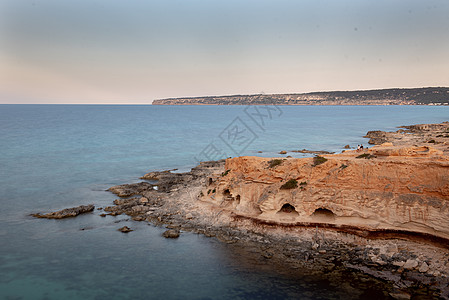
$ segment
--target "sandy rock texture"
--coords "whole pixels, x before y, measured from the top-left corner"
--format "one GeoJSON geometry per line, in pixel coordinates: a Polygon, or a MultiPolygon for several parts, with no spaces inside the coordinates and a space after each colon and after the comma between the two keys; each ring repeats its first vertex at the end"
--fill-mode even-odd
{"type": "Polygon", "coordinates": [[[262,221],[288,225],[319,226],[354,231],[354,229],[370,232],[408,234],[445,240],[449,238],[449,122],[438,124],[425,124],[405,126],[398,132],[393,133],[376,131],[367,135],[381,137],[383,144],[360,151],[346,151],[340,154],[319,156],[312,158],[299,158],[275,159],[256,157],[237,157],[226,160],[225,173],[209,179],[209,185],[203,188],[201,199],[221,207],[236,215],[262,221]]]}
{"type": "Polygon", "coordinates": [[[238,215],[285,224],[325,223],[339,227],[350,226],[368,230],[391,230],[421,233],[449,239],[449,157],[429,146],[413,147],[378,146],[362,152],[351,151],[342,154],[325,156],[326,161],[318,165],[314,165],[313,158],[285,159],[272,168],[273,159],[256,157],[240,157],[228,159],[225,166],[227,174],[213,179],[213,183],[203,189],[202,201],[207,201],[229,210],[238,215]],[[290,183],[292,188],[285,188],[290,183]]]}

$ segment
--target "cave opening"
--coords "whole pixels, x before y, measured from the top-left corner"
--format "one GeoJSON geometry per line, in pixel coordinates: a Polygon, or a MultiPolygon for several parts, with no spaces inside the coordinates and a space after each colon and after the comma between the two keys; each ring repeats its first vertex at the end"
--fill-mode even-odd
{"type": "Polygon", "coordinates": [[[317,208],[312,215],[312,217],[314,220],[323,221],[334,221],[335,219],[335,215],[331,210],[324,208],[317,208]]]}
{"type": "Polygon", "coordinates": [[[236,199],[237,204],[240,204],[240,195],[238,195],[237,194],[236,199]]]}
{"type": "Polygon", "coordinates": [[[211,178],[209,178],[209,184],[210,186],[213,182],[213,179],[211,178]]]}
{"type": "Polygon", "coordinates": [[[288,203],[285,203],[281,208],[279,211],[281,213],[297,213],[295,209],[295,207],[288,203]]]}
{"type": "Polygon", "coordinates": [[[229,189],[225,189],[223,192],[223,195],[229,197],[231,196],[231,193],[229,189]]]}

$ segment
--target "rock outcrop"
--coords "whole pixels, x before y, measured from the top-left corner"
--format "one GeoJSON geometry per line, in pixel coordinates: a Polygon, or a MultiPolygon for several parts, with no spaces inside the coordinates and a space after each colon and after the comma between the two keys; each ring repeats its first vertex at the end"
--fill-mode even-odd
{"type": "Polygon", "coordinates": [[[376,131],[369,131],[364,138],[370,138],[368,143],[374,145],[380,145],[384,143],[391,142],[398,146],[400,145],[408,147],[412,145],[421,145],[430,144],[435,148],[439,149],[449,154],[449,122],[445,122],[438,124],[421,124],[406,126],[401,126],[396,132],[376,131]]]}
{"type": "Polygon", "coordinates": [[[180,232],[179,230],[169,229],[170,230],[166,230],[162,235],[164,236],[162,237],[175,239],[178,238],[180,236],[180,232]]]}
{"type": "Polygon", "coordinates": [[[67,218],[71,217],[75,217],[81,214],[92,212],[95,208],[95,206],[91,204],[92,205],[82,205],[77,207],[69,208],[54,212],[44,214],[38,213],[32,214],[30,215],[37,218],[58,219],[67,218]]]}
{"type": "Polygon", "coordinates": [[[123,233],[128,233],[134,230],[132,230],[132,229],[127,226],[124,226],[120,228],[117,230],[123,233]]]}
{"type": "Polygon", "coordinates": [[[430,146],[408,147],[398,147],[391,145],[373,147],[363,152],[350,151],[337,155],[327,155],[327,161],[319,165],[314,165],[312,158],[286,159],[280,164],[273,167],[270,159],[257,157],[240,157],[228,159],[225,166],[228,175],[213,180],[214,183],[204,189],[202,199],[225,208],[236,215],[262,221],[288,225],[315,225],[324,224],[337,228],[355,228],[368,231],[393,231],[428,234],[449,240],[449,157],[430,146]],[[297,187],[286,189],[281,188],[289,179],[298,182],[297,187]]]}

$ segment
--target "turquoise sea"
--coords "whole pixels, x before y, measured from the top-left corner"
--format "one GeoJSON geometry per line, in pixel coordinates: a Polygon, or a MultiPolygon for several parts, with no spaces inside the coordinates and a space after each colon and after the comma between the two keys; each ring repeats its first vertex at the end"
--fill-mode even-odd
{"type": "MultiPolygon", "coordinates": [[[[160,236],[165,229],[127,220],[126,216],[100,218],[99,211],[72,219],[58,220],[33,219],[28,214],[35,212],[45,212],[91,203],[99,207],[109,206],[116,197],[105,190],[114,185],[139,181],[139,177],[152,170],[177,169],[184,171],[194,166],[196,161],[238,155],[280,156],[279,151],[300,149],[341,151],[344,145],[368,144],[363,135],[369,130],[395,130],[398,125],[449,121],[449,107],[419,106],[290,106],[272,107],[214,106],[4,105],[0,106],[0,299],[339,299],[345,291],[343,286],[350,285],[366,298],[366,288],[361,281],[335,282],[325,277],[316,278],[271,266],[269,261],[200,235],[184,232],[178,240],[167,240],[160,236]],[[125,225],[136,230],[126,235],[116,230],[125,225]]],[[[380,291],[370,290],[371,295],[378,295],[380,291]]],[[[288,153],[299,158],[303,154],[288,153]]]]}

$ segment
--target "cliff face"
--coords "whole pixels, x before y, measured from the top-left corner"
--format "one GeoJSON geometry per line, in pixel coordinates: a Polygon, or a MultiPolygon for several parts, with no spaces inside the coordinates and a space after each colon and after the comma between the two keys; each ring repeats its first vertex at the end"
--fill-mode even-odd
{"type": "Polygon", "coordinates": [[[274,161],[268,158],[252,157],[231,158],[226,161],[226,173],[209,180],[209,184],[203,191],[202,200],[215,204],[239,216],[288,225],[324,223],[336,226],[348,226],[370,230],[394,230],[424,233],[449,239],[449,158],[441,151],[428,146],[414,147],[398,147],[391,144],[371,148],[363,152],[351,151],[336,155],[326,155],[327,161],[321,160],[321,164],[315,164],[313,158],[291,158],[274,161]]]}

